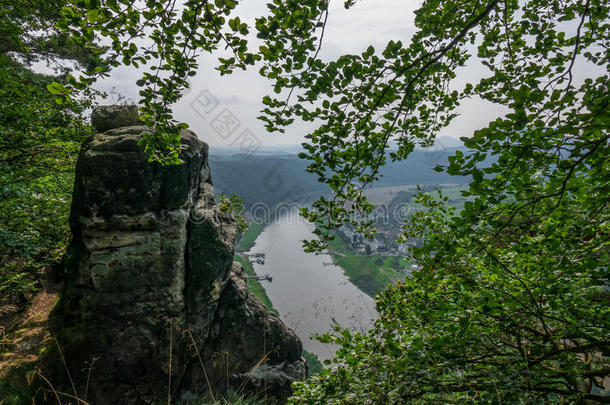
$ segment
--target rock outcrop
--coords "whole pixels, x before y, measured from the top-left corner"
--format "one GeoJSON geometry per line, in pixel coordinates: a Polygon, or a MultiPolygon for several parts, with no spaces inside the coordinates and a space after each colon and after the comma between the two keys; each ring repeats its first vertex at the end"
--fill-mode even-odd
{"type": "Polygon", "coordinates": [[[132,126],[143,125],[139,118],[138,109],[136,105],[117,105],[115,106],[108,106],[101,108],[97,108],[93,110],[91,118],[92,123],[98,132],[104,132],[110,129],[132,126]]]}
{"type": "MultiPolygon", "coordinates": [[[[96,127],[107,130],[85,141],[78,159],[71,219],[73,238],[66,263],[66,288],[63,294],[59,330],[60,344],[79,397],[86,391],[89,404],[153,404],[167,401],[168,392],[176,400],[211,390],[216,394],[231,389],[244,389],[281,400],[289,393],[289,383],[305,376],[305,366],[301,354],[301,343],[295,334],[248,292],[245,279],[239,265],[233,264],[233,246],[236,230],[232,219],[221,212],[215,202],[208,160],[208,147],[189,131],[182,131],[182,165],[166,166],[149,162],[139,143],[143,135],[151,135],[151,129],[143,126],[112,128],[120,124],[137,122],[137,109],[111,107],[94,112],[93,117],[120,116],[116,121],[96,123],[96,127]]],[[[66,379],[62,388],[73,392],[66,379]]]]}

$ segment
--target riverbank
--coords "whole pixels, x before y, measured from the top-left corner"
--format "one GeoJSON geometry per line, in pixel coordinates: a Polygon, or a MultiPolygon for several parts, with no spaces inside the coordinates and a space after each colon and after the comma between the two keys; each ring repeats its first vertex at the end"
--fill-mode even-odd
{"type": "MultiPolygon", "coordinates": [[[[355,254],[340,236],[336,235],[335,239],[329,242],[329,250],[334,263],[342,267],[349,280],[358,288],[372,298],[381,290],[400,279],[405,277],[410,264],[404,257],[396,256],[384,256],[376,255],[364,256],[355,254]]],[[[236,247],[236,252],[246,252],[252,249],[258,236],[264,231],[266,224],[257,222],[251,224],[240,239],[236,247]]],[[[257,295],[267,305],[268,298],[263,287],[255,279],[252,287],[256,290],[257,295]]],[[[249,259],[244,255],[241,260],[245,259],[245,263],[240,261],[250,276],[255,274],[249,259]]]]}
{"type": "MultiPolygon", "coordinates": [[[[248,228],[241,237],[239,241],[236,245],[235,261],[239,262],[248,276],[256,276],[256,275],[251,262],[247,256],[241,252],[249,251],[254,245],[256,239],[265,228],[265,224],[256,222],[253,222],[248,228]]],[[[279,313],[273,306],[271,301],[267,295],[265,290],[259,281],[254,278],[248,278],[248,289],[261,300],[266,307],[268,311],[275,313],[279,315],[279,313]]]]}
{"type": "MultiPolygon", "coordinates": [[[[266,306],[267,310],[276,314],[279,315],[279,312],[274,308],[271,301],[267,295],[265,290],[259,281],[254,278],[248,278],[248,287],[249,291],[259,298],[264,305],[266,306]]],[[[235,261],[239,262],[242,266],[247,276],[257,276],[250,261],[246,255],[240,254],[235,254],[235,261]]]]}
{"type": "MultiPolygon", "coordinates": [[[[275,309],[264,288],[259,281],[254,278],[248,278],[248,287],[249,291],[259,298],[266,307],[268,311],[277,314],[279,317],[279,312],[275,309]]],[[[315,354],[303,350],[303,356],[307,362],[308,370],[308,377],[314,374],[320,373],[323,369],[323,365],[315,354]]],[[[257,276],[248,257],[242,254],[235,254],[235,261],[239,262],[243,267],[245,273],[249,276],[257,276]]]]}
{"type": "Polygon", "coordinates": [[[240,252],[246,252],[250,250],[254,245],[256,240],[265,227],[267,225],[261,221],[262,222],[254,222],[250,224],[248,228],[240,238],[236,246],[236,250],[240,252]]]}
{"type": "Polygon", "coordinates": [[[351,282],[362,291],[374,299],[377,293],[391,284],[407,276],[409,267],[412,264],[403,257],[397,256],[388,256],[374,255],[364,256],[355,254],[350,248],[348,244],[342,239],[340,235],[335,235],[335,239],[328,242],[328,249],[334,262],[344,269],[345,273],[351,282]]]}

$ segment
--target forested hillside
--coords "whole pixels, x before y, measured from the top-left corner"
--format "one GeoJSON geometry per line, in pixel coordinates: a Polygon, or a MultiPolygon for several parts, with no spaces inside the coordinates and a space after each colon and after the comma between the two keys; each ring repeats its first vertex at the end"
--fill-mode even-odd
{"type": "MultiPolygon", "coordinates": [[[[248,155],[244,154],[216,155],[212,154],[210,164],[215,173],[214,184],[219,193],[231,194],[235,193],[244,199],[247,209],[259,202],[272,207],[279,203],[288,202],[310,203],[329,191],[328,186],[318,181],[314,174],[307,172],[307,162],[294,155],[248,155]]],[[[448,157],[454,154],[456,148],[442,149],[432,151],[414,151],[409,160],[394,162],[382,168],[382,177],[373,185],[377,187],[400,185],[423,185],[453,183],[466,183],[469,177],[454,176],[433,170],[436,165],[448,164],[448,157]]]]}

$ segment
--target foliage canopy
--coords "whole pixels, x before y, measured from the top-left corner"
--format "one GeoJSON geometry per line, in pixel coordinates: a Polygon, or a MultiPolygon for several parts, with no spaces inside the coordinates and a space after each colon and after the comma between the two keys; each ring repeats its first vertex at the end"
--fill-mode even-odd
{"type": "Polygon", "coordinates": [[[5,296],[33,287],[38,270],[58,259],[68,238],[67,220],[71,196],[74,165],[80,144],[90,131],[81,114],[89,104],[86,98],[76,99],[59,105],[47,89],[54,81],[65,79],[72,66],[93,67],[99,59],[96,52],[76,45],[69,35],[54,27],[61,15],[60,10],[64,1],[53,1],[0,2],[0,253],[0,293],[5,296]],[[47,74],[34,72],[31,65],[36,62],[48,62],[52,67],[47,74]]]}

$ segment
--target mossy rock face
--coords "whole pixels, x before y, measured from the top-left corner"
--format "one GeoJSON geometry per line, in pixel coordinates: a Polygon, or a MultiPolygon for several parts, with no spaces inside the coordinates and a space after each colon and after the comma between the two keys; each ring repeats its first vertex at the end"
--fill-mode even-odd
{"type": "MultiPolygon", "coordinates": [[[[260,325],[268,314],[264,308],[251,307],[228,299],[229,279],[234,253],[235,226],[233,220],[222,213],[215,202],[208,161],[208,147],[189,131],[182,131],[183,164],[171,166],[150,163],[139,142],[151,129],[140,126],[110,129],[87,140],[83,146],[77,164],[73,204],[70,217],[73,239],[66,259],[65,280],[57,335],[79,396],[86,391],[91,404],[152,404],[167,400],[168,388],[176,398],[187,392],[195,392],[206,386],[204,377],[194,370],[199,363],[195,346],[203,350],[211,345],[210,330],[221,314],[230,315],[241,325],[260,325]]],[[[247,373],[259,359],[263,351],[252,352],[248,341],[257,339],[258,327],[241,329],[240,344],[230,346],[241,360],[229,374],[247,373]]],[[[293,362],[300,358],[300,341],[284,327],[275,327],[273,339],[280,341],[282,333],[296,341],[281,360],[293,362]]],[[[60,370],[55,375],[59,388],[65,392],[72,392],[71,384],[60,370]]],[[[286,379],[283,384],[287,388],[290,382],[286,379]]],[[[214,335],[214,341],[224,338],[214,335]]],[[[213,362],[211,355],[206,361],[213,362]]]]}
{"type": "Polygon", "coordinates": [[[187,207],[194,203],[201,182],[211,184],[210,172],[208,164],[208,146],[197,139],[196,135],[190,131],[182,131],[182,150],[181,158],[185,163],[178,165],[163,165],[149,161],[140,144],[143,135],[151,135],[153,130],[142,126],[123,127],[90,137],[83,145],[78,160],[72,211],[72,225],[78,225],[78,216],[91,217],[108,217],[116,215],[136,215],[140,213],[151,212],[170,211],[187,207]]]}
{"type": "Polygon", "coordinates": [[[236,386],[243,392],[247,392],[258,397],[274,398],[281,403],[291,394],[290,384],[296,380],[307,378],[307,368],[305,360],[302,356],[302,343],[293,331],[287,328],[277,315],[268,311],[263,303],[247,289],[247,278],[240,263],[235,262],[227,285],[220,297],[217,311],[210,329],[210,334],[202,353],[206,370],[205,378],[202,370],[195,368],[189,378],[201,379],[207,378],[212,386],[224,391],[236,386]]]}

